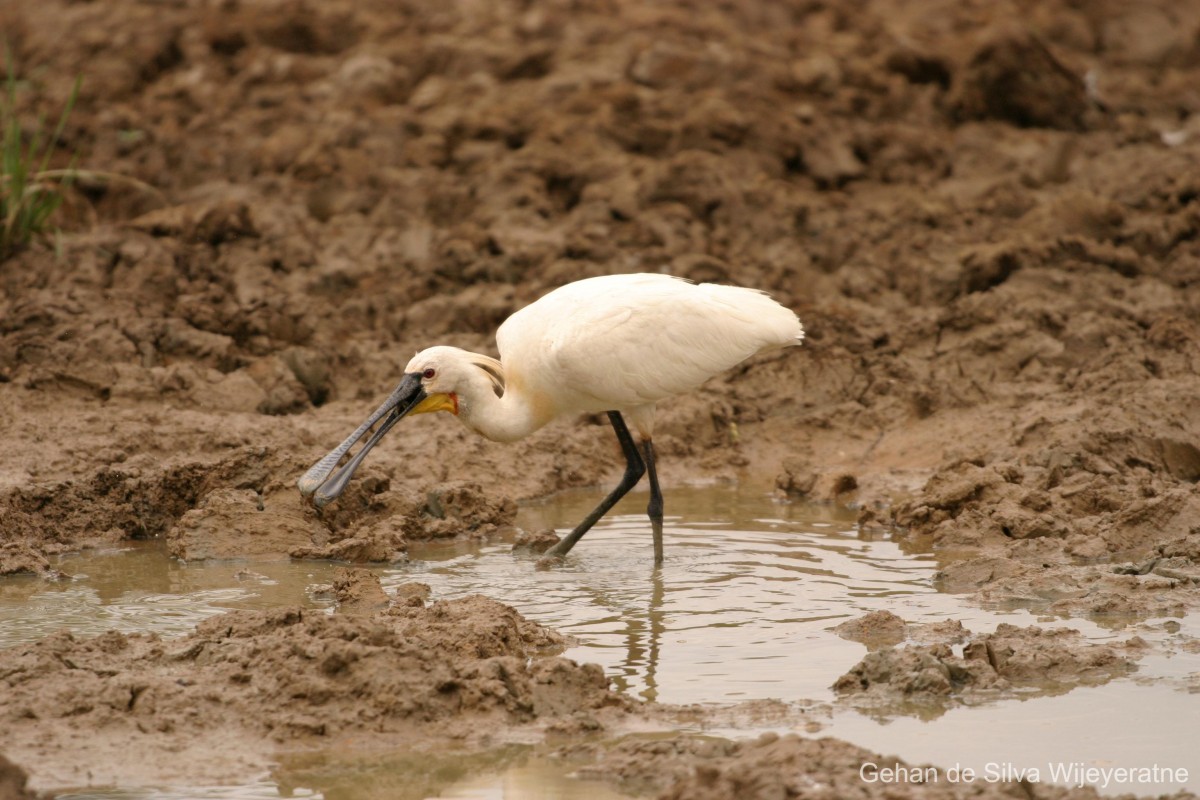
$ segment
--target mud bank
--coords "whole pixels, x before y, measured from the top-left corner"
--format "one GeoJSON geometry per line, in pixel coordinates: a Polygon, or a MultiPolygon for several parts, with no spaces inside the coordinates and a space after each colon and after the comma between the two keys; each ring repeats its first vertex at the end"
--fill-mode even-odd
{"type": "Polygon", "coordinates": [[[114,784],[188,780],[229,780],[233,775],[261,772],[281,745],[307,746],[370,734],[378,741],[406,741],[410,746],[448,740],[479,749],[521,737],[536,737],[536,726],[601,728],[606,718],[629,713],[633,703],[610,691],[600,668],[546,655],[562,648],[563,638],[522,618],[512,609],[480,596],[428,606],[397,604],[375,614],[363,614],[362,603],[351,604],[353,613],[330,616],[312,611],[236,612],[210,619],[182,640],[112,633],[87,640],[61,634],[0,654],[6,753],[18,760],[35,758],[42,785],[114,784]],[[165,755],[131,762],[116,755],[131,749],[165,755]]]}
{"type": "Polygon", "coordinates": [[[1020,628],[1003,622],[993,634],[967,637],[959,657],[947,643],[883,648],[872,652],[834,683],[834,689],[851,705],[865,709],[911,713],[917,708],[923,716],[943,711],[953,703],[978,703],[1010,696],[1015,688],[1045,692],[1062,692],[1081,684],[1099,684],[1133,671],[1136,659],[1149,647],[1139,636],[1117,645],[1088,644],[1077,631],[1066,629],[1020,628]]]}

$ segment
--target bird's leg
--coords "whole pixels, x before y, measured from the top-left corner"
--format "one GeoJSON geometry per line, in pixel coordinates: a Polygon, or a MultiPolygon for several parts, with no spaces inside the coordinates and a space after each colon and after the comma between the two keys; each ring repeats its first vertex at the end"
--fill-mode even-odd
{"type": "Polygon", "coordinates": [[[647,510],[652,527],[654,551],[654,563],[659,566],[664,560],[662,531],[664,503],[658,480],[655,463],[655,452],[651,439],[645,439],[642,443],[642,450],[643,460],[647,470],[650,486],[650,499],[647,510]]]}
{"type": "Polygon", "coordinates": [[[608,414],[626,459],[626,470],[619,484],[576,528],[546,554],[551,557],[561,557],[566,555],[583,535],[626,494],[640,479],[645,472],[645,465],[620,413],[611,410],[608,414]]]}

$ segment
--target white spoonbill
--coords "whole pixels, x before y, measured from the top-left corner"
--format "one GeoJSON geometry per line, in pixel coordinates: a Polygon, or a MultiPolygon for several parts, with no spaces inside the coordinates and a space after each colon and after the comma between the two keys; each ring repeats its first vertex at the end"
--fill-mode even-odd
{"type": "Polygon", "coordinates": [[[492,441],[511,442],[527,436],[562,414],[607,412],[626,459],[626,472],[617,487],[568,535],[549,552],[561,557],[648,472],[651,496],[647,511],[652,525],[655,563],[662,563],[663,502],[656,472],[652,440],[654,408],[659,401],[694,390],[711,378],[759,352],[802,343],[804,332],[797,315],[758,290],[688,281],[658,273],[598,276],[561,286],[509,317],[496,332],[500,360],[448,346],[436,346],[418,352],[406,366],[400,383],[379,408],[341,444],[316,463],[298,482],[299,490],[319,507],[340,496],[367,453],[405,415],[444,410],[455,415],[468,427],[492,441]],[[330,478],[342,457],[382,418],[383,422],[354,457],[330,478]],[[625,417],[638,434],[638,443],[631,437],[625,417]]]}

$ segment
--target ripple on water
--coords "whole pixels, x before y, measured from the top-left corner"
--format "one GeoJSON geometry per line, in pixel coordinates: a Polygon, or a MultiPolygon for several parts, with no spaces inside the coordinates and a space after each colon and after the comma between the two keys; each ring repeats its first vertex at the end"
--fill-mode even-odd
{"type": "MultiPolygon", "coordinates": [[[[892,542],[860,539],[851,514],[831,508],[784,504],[723,488],[673,490],[670,509],[687,509],[665,520],[666,563],[658,571],[653,567],[648,523],[640,509],[647,499],[634,496],[582,540],[562,566],[546,571],[532,569],[532,559],[515,569],[508,545],[487,545],[468,552],[433,546],[413,550],[414,564],[385,576],[385,586],[416,579],[430,584],[436,597],[455,597],[483,590],[517,607],[522,613],[579,640],[567,656],[602,664],[620,688],[647,699],[672,703],[723,702],[748,699],[826,697],[838,663],[843,669],[861,656],[861,646],[832,636],[828,629],[841,621],[873,610],[906,608],[923,616],[948,616],[961,607],[956,600],[933,590],[929,579],[937,565],[929,554],[907,554],[892,542]],[[714,504],[725,517],[714,521],[714,504]]],[[[595,493],[578,492],[523,510],[523,526],[558,525],[581,518],[598,499],[595,493]]]]}

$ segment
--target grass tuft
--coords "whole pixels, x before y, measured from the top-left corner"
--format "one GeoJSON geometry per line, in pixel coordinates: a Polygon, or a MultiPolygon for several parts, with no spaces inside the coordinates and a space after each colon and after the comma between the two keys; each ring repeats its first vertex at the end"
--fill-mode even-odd
{"type": "Polygon", "coordinates": [[[0,262],[6,260],[36,237],[50,230],[49,219],[64,201],[64,192],[75,178],[74,157],[66,170],[48,170],[50,159],[57,148],[68,118],[78,97],[82,78],[77,78],[65,107],[52,133],[47,137],[44,121],[40,116],[30,133],[24,131],[16,112],[17,80],[10,50],[5,50],[6,77],[4,94],[0,99],[0,128],[2,132],[0,143],[0,262]]]}

